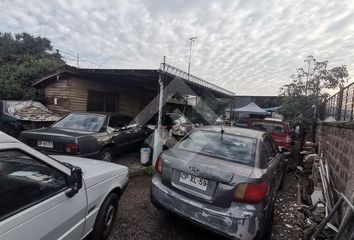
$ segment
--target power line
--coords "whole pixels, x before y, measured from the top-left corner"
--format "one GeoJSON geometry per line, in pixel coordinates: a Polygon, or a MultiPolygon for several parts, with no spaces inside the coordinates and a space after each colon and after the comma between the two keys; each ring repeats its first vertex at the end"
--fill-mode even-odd
{"type": "Polygon", "coordinates": [[[79,63],[82,62],[87,62],[93,64],[97,66],[99,66],[101,65],[97,63],[87,59],[83,58],[80,57],[79,53],[76,55],[73,54],[66,51],[61,50],[57,49],[57,51],[60,51],[58,52],[69,56],[74,57],[77,63],[77,67],[79,67],[79,63]]]}

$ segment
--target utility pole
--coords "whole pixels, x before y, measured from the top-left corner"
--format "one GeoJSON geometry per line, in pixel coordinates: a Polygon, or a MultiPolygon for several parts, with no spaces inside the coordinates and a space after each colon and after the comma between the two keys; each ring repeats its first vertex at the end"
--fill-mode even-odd
{"type": "Polygon", "coordinates": [[[190,42],[189,57],[188,72],[188,81],[189,79],[190,74],[191,60],[192,45],[192,44],[197,37],[192,37],[188,39],[190,42]]]}
{"type": "Polygon", "coordinates": [[[80,56],[79,55],[79,51],[77,54],[77,68],[79,68],[79,60],[80,56]]]}

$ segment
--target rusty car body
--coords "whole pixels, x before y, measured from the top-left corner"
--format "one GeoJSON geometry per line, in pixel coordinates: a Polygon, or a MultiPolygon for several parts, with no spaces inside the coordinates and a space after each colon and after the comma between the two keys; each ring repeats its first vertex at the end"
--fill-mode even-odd
{"type": "Polygon", "coordinates": [[[181,216],[217,233],[232,239],[252,240],[257,239],[266,239],[270,234],[273,208],[277,191],[281,184],[285,171],[286,163],[275,142],[269,133],[248,129],[232,127],[206,126],[193,131],[184,138],[174,147],[162,153],[157,160],[151,188],[151,201],[157,208],[167,210],[181,216]]]}

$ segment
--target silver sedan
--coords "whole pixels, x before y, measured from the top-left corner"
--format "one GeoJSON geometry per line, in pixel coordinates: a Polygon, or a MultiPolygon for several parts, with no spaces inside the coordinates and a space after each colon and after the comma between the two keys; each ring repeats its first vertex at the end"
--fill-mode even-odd
{"type": "Polygon", "coordinates": [[[233,239],[251,240],[256,239],[266,239],[270,237],[272,216],[274,203],[278,188],[280,187],[285,173],[286,163],[283,156],[275,142],[269,134],[264,132],[234,127],[207,126],[197,129],[187,135],[174,147],[162,153],[158,159],[155,168],[155,174],[152,180],[151,195],[151,201],[157,208],[167,210],[183,217],[224,236],[233,239]]]}

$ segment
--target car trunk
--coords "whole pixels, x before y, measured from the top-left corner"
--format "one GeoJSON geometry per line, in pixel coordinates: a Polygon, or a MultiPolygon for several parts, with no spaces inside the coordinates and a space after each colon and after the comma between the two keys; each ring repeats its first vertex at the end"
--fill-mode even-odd
{"type": "Polygon", "coordinates": [[[286,140],[288,136],[288,134],[284,132],[271,132],[271,135],[275,141],[278,145],[278,146],[283,147],[290,147],[287,145],[289,145],[286,141],[286,140]]]}
{"type": "Polygon", "coordinates": [[[76,143],[76,138],[84,134],[77,132],[64,130],[60,129],[52,128],[45,128],[43,129],[38,129],[30,131],[25,131],[20,134],[20,140],[30,146],[42,151],[51,152],[66,153],[65,144],[72,144],[76,143]]]}
{"type": "Polygon", "coordinates": [[[235,188],[237,184],[248,181],[248,176],[252,173],[253,167],[204,155],[176,149],[166,151],[161,157],[163,160],[163,166],[162,183],[174,189],[180,193],[194,199],[210,203],[211,205],[225,208],[230,206],[232,201],[235,188]]]}

